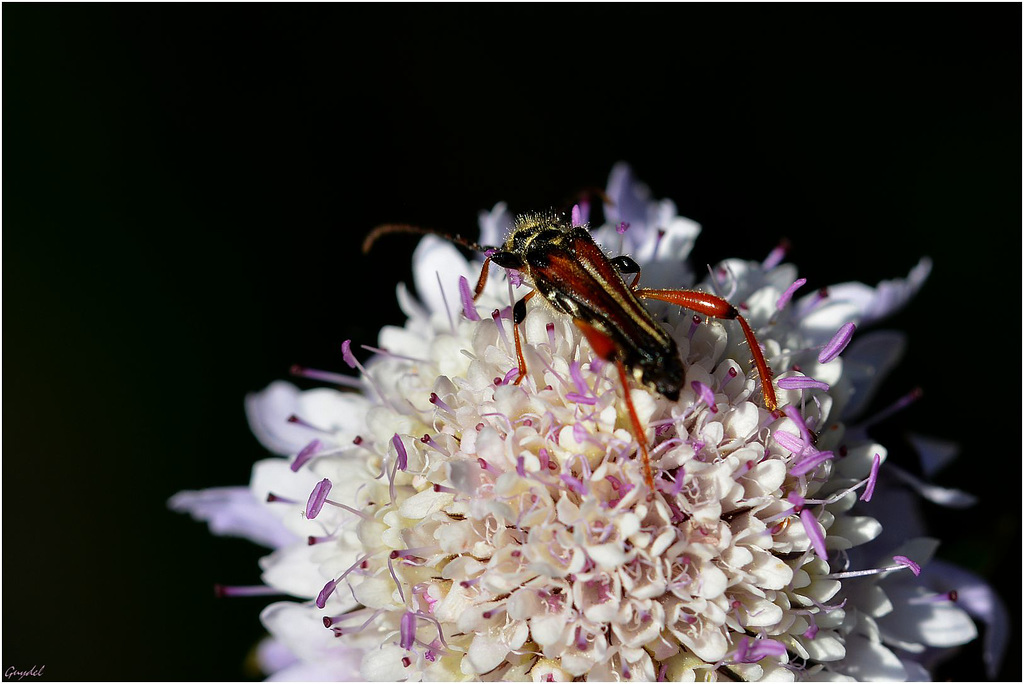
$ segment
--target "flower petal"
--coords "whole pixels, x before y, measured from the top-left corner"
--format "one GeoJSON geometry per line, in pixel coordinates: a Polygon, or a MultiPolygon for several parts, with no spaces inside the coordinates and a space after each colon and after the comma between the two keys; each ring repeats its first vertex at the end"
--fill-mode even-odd
{"type": "Polygon", "coordinates": [[[459,278],[464,277],[471,282],[475,282],[479,272],[475,267],[470,267],[469,263],[453,244],[434,236],[426,236],[418,243],[413,256],[413,271],[416,290],[420,299],[432,314],[446,317],[450,313],[454,321],[461,315],[461,301],[459,289],[459,278]]]}
{"type": "Polygon", "coordinates": [[[315,663],[321,668],[327,668],[336,680],[344,681],[357,678],[359,662],[361,654],[357,651],[346,647],[337,641],[330,630],[324,628],[322,619],[318,613],[307,605],[291,602],[279,602],[267,606],[260,615],[260,619],[271,635],[303,661],[315,663]]]}
{"type": "Polygon", "coordinates": [[[173,511],[188,512],[194,519],[207,522],[212,532],[217,535],[243,537],[269,548],[276,549],[298,541],[298,536],[286,528],[278,517],[269,510],[264,502],[258,500],[248,487],[225,487],[204,490],[179,492],[169,500],[168,505],[173,511]]]}
{"type": "Polygon", "coordinates": [[[872,641],[859,634],[853,633],[848,636],[845,643],[846,655],[839,670],[859,681],[906,681],[907,673],[900,659],[890,650],[880,643],[872,641]]]}
{"type": "Polygon", "coordinates": [[[996,679],[1007,648],[1010,629],[1009,612],[1004,602],[988,583],[974,573],[942,560],[933,560],[928,567],[928,580],[930,585],[941,591],[955,590],[958,595],[956,604],[970,615],[985,623],[986,627],[983,643],[983,655],[987,676],[991,679],[996,679]]]}

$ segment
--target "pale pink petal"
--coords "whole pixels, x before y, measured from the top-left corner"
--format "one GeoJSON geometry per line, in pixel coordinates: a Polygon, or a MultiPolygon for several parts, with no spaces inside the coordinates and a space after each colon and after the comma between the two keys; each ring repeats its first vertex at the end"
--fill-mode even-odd
{"type": "Polygon", "coordinates": [[[259,441],[271,452],[281,455],[292,455],[302,449],[316,435],[307,428],[288,422],[288,418],[298,412],[301,391],[296,386],[284,381],[274,381],[263,391],[247,395],[245,399],[245,411],[251,429],[259,441]]]}
{"type": "Polygon", "coordinates": [[[882,381],[887,378],[901,358],[906,347],[905,336],[901,333],[889,331],[872,331],[865,334],[856,336],[842,355],[844,383],[848,380],[852,386],[852,394],[842,413],[844,419],[856,418],[869,405],[882,381]]]}
{"type": "Polygon", "coordinates": [[[450,311],[453,320],[457,320],[461,315],[461,299],[459,289],[459,277],[465,277],[469,281],[475,283],[480,270],[476,265],[471,266],[454,245],[437,237],[427,235],[418,243],[413,256],[413,272],[415,287],[419,298],[431,313],[444,315],[450,311]],[[441,287],[445,289],[442,297],[441,287]],[[441,285],[437,284],[439,276],[441,285]]]}
{"type": "Polygon", "coordinates": [[[1007,648],[1010,629],[1009,613],[1005,603],[981,577],[969,571],[942,560],[934,560],[928,567],[928,578],[930,586],[940,591],[956,590],[957,594],[957,605],[969,614],[986,625],[983,641],[983,656],[987,674],[990,679],[996,679],[1007,648]]]}
{"type": "Polygon", "coordinates": [[[257,646],[256,657],[261,671],[271,675],[297,663],[297,659],[294,653],[278,639],[268,637],[262,640],[257,646]]]}
{"type": "Polygon", "coordinates": [[[248,487],[223,487],[196,491],[183,491],[172,497],[167,504],[175,512],[187,512],[196,520],[207,522],[211,531],[216,535],[244,537],[269,548],[276,549],[294,543],[299,538],[287,529],[273,513],[253,495],[248,487]]]}
{"type": "MultiPolygon", "coordinates": [[[[337,681],[353,681],[361,679],[358,670],[361,653],[341,645],[330,630],[324,627],[321,613],[308,605],[291,602],[278,602],[266,607],[262,612],[260,618],[267,630],[300,660],[315,663],[316,671],[323,671],[331,679],[337,681]]],[[[286,673],[279,673],[279,677],[286,673]]]]}
{"type": "Polygon", "coordinates": [[[930,478],[954,460],[960,452],[959,444],[948,440],[940,439],[908,432],[907,437],[918,454],[923,474],[930,478]]]}
{"type": "Polygon", "coordinates": [[[478,242],[483,246],[498,246],[504,243],[506,237],[513,224],[514,218],[508,210],[506,202],[499,202],[488,212],[483,210],[479,214],[480,237],[478,242]]]}

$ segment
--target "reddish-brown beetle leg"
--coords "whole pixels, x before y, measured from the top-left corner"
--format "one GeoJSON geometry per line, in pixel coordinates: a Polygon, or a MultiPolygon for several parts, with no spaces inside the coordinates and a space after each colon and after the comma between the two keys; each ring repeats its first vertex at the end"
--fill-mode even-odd
{"type": "Polygon", "coordinates": [[[615,361],[617,367],[634,433],[638,443],[641,456],[644,479],[651,492],[655,492],[655,484],[653,478],[645,435],[632,400],[625,368],[621,361],[615,361]]]}
{"type": "Polygon", "coordinates": [[[486,257],[483,264],[478,280],[475,287],[473,298],[475,302],[481,295],[484,289],[488,277],[489,267],[491,261],[491,257],[486,257]]]}
{"type": "Polygon", "coordinates": [[[628,411],[633,433],[638,443],[645,481],[651,491],[656,491],[651,469],[648,448],[644,432],[631,397],[626,370],[621,360],[614,358],[617,347],[609,337],[594,327],[579,319],[574,319],[574,322],[587,339],[596,355],[607,361],[614,361],[618,371],[628,411]]]}
{"type": "Polygon", "coordinates": [[[752,329],[736,308],[723,298],[710,294],[696,291],[667,289],[652,289],[642,288],[635,291],[639,297],[668,302],[694,311],[700,314],[721,319],[734,319],[738,321],[743,331],[761,381],[764,404],[770,412],[777,409],[777,401],[772,380],[772,372],[766,361],[752,329]]]}
{"type": "Polygon", "coordinates": [[[513,310],[513,328],[515,348],[519,372],[513,384],[519,385],[526,376],[527,369],[525,359],[523,355],[519,330],[519,326],[525,318],[526,312],[526,304],[538,291],[532,290],[514,305],[513,310]]]}

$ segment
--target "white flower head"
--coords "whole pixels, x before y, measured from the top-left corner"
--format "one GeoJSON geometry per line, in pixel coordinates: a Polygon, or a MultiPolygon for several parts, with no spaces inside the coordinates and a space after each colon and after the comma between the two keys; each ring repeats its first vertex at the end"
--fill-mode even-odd
{"type": "MultiPolygon", "coordinates": [[[[386,327],[365,366],[345,342],[343,359],[360,373],[362,392],[308,391],[277,383],[246,404],[257,435],[273,450],[292,457],[257,463],[251,492],[265,504],[259,536],[278,548],[263,562],[265,584],[303,600],[268,606],[263,623],[297,660],[283,676],[416,680],[631,680],[853,678],[915,679],[927,674],[912,656],[926,648],[959,645],[975,637],[974,625],[953,600],[914,582],[936,545],[923,539],[868,559],[855,553],[881,534],[870,504],[887,451],[842,420],[861,410],[903,342],[891,333],[855,334],[856,326],[876,320],[906,302],[928,275],[926,259],[907,278],[872,287],[849,283],[797,297],[802,280],[780,252],[759,263],[732,259],[717,265],[696,289],[717,293],[735,303],[750,322],[776,375],[779,409],[767,410],[744,336],[734,321],[702,320],[679,308],[652,307],[678,346],[686,373],[677,402],[633,382],[624,389],[615,365],[597,356],[573,320],[534,296],[519,329],[527,374],[519,379],[511,307],[531,285],[497,268],[476,302],[470,291],[479,270],[446,241],[424,238],[413,259],[418,302],[401,286],[397,296],[409,318],[404,327],[386,327]],[[655,488],[647,484],[624,395],[628,390],[649,450],[655,488]]],[[[666,200],[654,200],[621,164],[612,171],[605,224],[593,232],[608,251],[626,250],[642,266],[645,284],[677,288],[691,283],[683,264],[700,229],[666,200]]],[[[497,244],[513,221],[503,204],[481,215],[482,241],[497,244]]],[[[216,522],[218,497],[185,493],[174,503],[216,522]]],[[[248,508],[235,505],[221,529],[244,534],[248,508]]],[[[586,221],[588,206],[575,209],[573,220],[586,221]]]]}

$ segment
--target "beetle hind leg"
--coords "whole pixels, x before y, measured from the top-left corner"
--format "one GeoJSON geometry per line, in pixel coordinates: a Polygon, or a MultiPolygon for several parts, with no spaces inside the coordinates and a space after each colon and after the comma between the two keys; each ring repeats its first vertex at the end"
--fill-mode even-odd
{"type": "Polygon", "coordinates": [[[775,411],[778,405],[773,383],[772,371],[764,357],[763,353],[753,331],[746,320],[733,305],[719,296],[692,290],[658,289],[641,288],[634,291],[639,297],[667,302],[709,317],[738,321],[743,331],[747,344],[750,349],[761,382],[764,405],[770,411],[775,411]]]}

